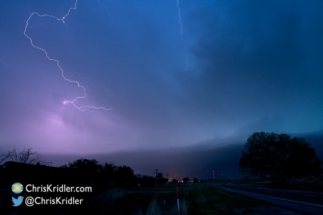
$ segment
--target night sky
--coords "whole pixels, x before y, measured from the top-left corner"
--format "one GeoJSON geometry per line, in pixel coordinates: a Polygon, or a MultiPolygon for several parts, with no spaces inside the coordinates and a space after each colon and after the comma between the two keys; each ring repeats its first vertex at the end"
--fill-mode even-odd
{"type": "Polygon", "coordinates": [[[0,152],[31,147],[54,165],[61,165],[82,157],[132,167],[136,173],[152,175],[156,168],[168,175],[208,178],[212,169],[233,176],[237,173],[239,156],[248,136],[259,131],[283,133],[306,138],[323,158],[323,1],[256,1],[183,1],[128,1],[106,0],[93,1],[77,0],[76,9],[68,10],[76,5],[74,0],[31,0],[27,1],[1,0],[0,8],[0,152]],[[59,60],[63,75],[55,62],[47,59],[43,51],[33,47],[27,36],[31,38],[34,45],[46,50],[49,58],[59,60]],[[73,103],[65,102],[84,96],[84,90],[74,82],[78,82],[86,89],[86,98],[81,98],[73,103]],[[33,12],[55,16],[60,20],[47,16],[40,17],[36,14],[30,17],[33,12]],[[84,106],[104,107],[100,109],[88,108],[75,108],[84,106]],[[65,81],[63,76],[73,82],[65,81]]]}

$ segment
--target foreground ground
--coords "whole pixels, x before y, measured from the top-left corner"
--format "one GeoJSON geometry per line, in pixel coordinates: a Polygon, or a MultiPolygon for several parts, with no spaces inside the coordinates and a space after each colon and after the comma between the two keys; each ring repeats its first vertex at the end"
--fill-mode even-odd
{"type": "MultiPolygon", "coordinates": [[[[265,214],[292,215],[301,214],[275,206],[264,201],[260,201],[249,197],[233,193],[214,187],[208,186],[208,184],[194,184],[192,183],[179,185],[180,215],[198,215],[219,214],[223,215],[228,214],[265,214]]],[[[177,215],[176,188],[177,185],[168,185],[155,188],[143,188],[132,190],[113,189],[101,194],[95,198],[93,200],[92,208],[93,214],[114,214],[157,215],[177,215]]]]}
{"type": "MultiPolygon", "coordinates": [[[[55,206],[47,206],[33,214],[45,214],[42,212],[54,211],[58,215],[81,214],[91,214],[128,215],[178,215],[177,207],[176,186],[178,186],[179,194],[179,199],[180,215],[200,215],[217,214],[221,215],[232,214],[264,214],[291,215],[302,214],[281,208],[270,203],[220,189],[209,183],[189,183],[187,184],[180,184],[162,185],[158,187],[146,187],[122,189],[120,188],[111,188],[97,194],[86,200],[86,204],[79,207],[67,206],[63,208],[59,208],[55,206]]],[[[28,214],[21,210],[14,213],[16,215],[28,214]]],[[[4,213],[0,214],[8,214],[12,215],[12,212],[4,213]]]]}
{"type": "Polygon", "coordinates": [[[278,206],[308,214],[315,215],[322,215],[323,209],[323,204],[321,204],[322,200],[323,194],[322,192],[295,191],[285,190],[280,190],[261,188],[253,188],[234,186],[236,187],[230,187],[227,186],[223,187],[218,187],[231,192],[236,193],[255,198],[259,200],[270,202],[278,206]]]}

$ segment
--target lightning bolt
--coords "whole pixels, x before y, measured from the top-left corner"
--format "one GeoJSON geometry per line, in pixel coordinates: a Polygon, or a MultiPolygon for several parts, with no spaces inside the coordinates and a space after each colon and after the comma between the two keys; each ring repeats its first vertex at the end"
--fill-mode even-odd
{"type": "Polygon", "coordinates": [[[186,54],[185,59],[186,57],[186,65],[185,70],[187,70],[188,66],[188,55],[186,46],[184,42],[183,35],[183,28],[182,21],[181,12],[179,4],[179,0],[177,0],[177,7],[179,22],[180,28],[180,32],[182,43],[184,49],[186,54]]]}
{"type": "Polygon", "coordinates": [[[110,23],[113,23],[112,18],[109,12],[109,8],[104,4],[100,2],[102,1],[98,0],[99,5],[105,7],[106,11],[106,13],[109,17],[110,21],[110,23]]]}
{"type": "Polygon", "coordinates": [[[99,107],[93,106],[81,106],[76,104],[77,100],[86,98],[86,96],[87,96],[85,87],[81,85],[78,81],[72,80],[70,78],[66,78],[64,74],[64,71],[60,64],[60,61],[56,59],[49,57],[48,53],[45,49],[38,46],[34,45],[33,41],[31,37],[27,35],[27,31],[29,26],[29,22],[32,18],[33,16],[37,16],[41,18],[46,17],[52,18],[65,24],[65,19],[69,16],[71,11],[77,9],[77,6],[78,0],[76,0],[73,7],[70,7],[67,13],[61,18],[59,18],[53,15],[44,14],[40,14],[37,12],[32,12],[26,22],[26,25],[24,31],[24,35],[29,39],[31,46],[43,52],[48,60],[51,61],[55,62],[57,66],[61,72],[61,75],[65,81],[72,83],[77,85],[77,87],[82,89],[83,91],[83,96],[81,96],[77,97],[72,100],[67,100],[63,101],[63,104],[71,104],[76,108],[81,111],[106,110],[105,111],[111,110],[112,108],[99,107]]]}

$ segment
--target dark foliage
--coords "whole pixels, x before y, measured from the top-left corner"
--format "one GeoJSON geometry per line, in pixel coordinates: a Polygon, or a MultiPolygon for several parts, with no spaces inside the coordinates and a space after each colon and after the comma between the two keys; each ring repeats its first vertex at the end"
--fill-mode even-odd
{"type": "Polygon", "coordinates": [[[246,143],[242,152],[242,156],[239,162],[240,170],[243,174],[247,174],[255,177],[268,178],[276,185],[287,185],[292,178],[320,175],[321,171],[321,165],[322,163],[316,155],[315,151],[303,138],[292,138],[286,134],[280,134],[260,132],[256,132],[248,138],[246,143]]]}
{"type": "Polygon", "coordinates": [[[188,177],[184,177],[183,180],[184,184],[185,183],[191,182],[190,181],[188,177]]]}
{"type": "Polygon", "coordinates": [[[148,176],[144,175],[144,176],[138,178],[138,182],[139,182],[141,186],[154,186],[155,184],[155,179],[156,181],[155,177],[148,176]]]}
{"type": "Polygon", "coordinates": [[[174,179],[173,178],[171,182],[174,183],[178,183],[178,180],[174,179]]]}
{"type": "Polygon", "coordinates": [[[157,176],[157,180],[158,184],[164,184],[168,182],[168,180],[166,177],[165,179],[162,173],[158,173],[157,176]]]}
{"type": "Polygon", "coordinates": [[[118,166],[115,170],[114,175],[115,179],[115,183],[119,185],[135,185],[137,181],[137,179],[133,172],[134,170],[131,168],[127,166],[118,166]]]}
{"type": "Polygon", "coordinates": [[[83,159],[79,159],[67,165],[61,166],[65,168],[70,168],[82,170],[87,170],[95,172],[100,172],[102,170],[102,166],[98,164],[98,161],[94,159],[90,160],[86,159],[81,158],[83,159]]]}

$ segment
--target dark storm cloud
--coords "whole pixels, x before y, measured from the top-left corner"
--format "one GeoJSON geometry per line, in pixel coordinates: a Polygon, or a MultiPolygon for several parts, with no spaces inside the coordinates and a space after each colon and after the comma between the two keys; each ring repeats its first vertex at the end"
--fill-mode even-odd
{"type": "Polygon", "coordinates": [[[216,170],[217,177],[220,177],[221,172],[223,178],[231,177],[241,177],[241,175],[238,171],[238,163],[243,145],[234,144],[236,145],[223,146],[216,148],[212,148],[201,145],[192,147],[180,148],[171,148],[160,150],[151,150],[135,151],[131,152],[127,151],[122,151],[108,154],[92,155],[44,155],[43,158],[52,161],[57,165],[62,165],[81,158],[92,159],[96,159],[101,163],[108,162],[118,166],[125,165],[129,166],[135,170],[135,174],[149,175],[149,176],[153,175],[154,170],[157,169],[166,177],[167,172],[169,174],[169,178],[174,178],[181,179],[186,176],[191,178],[195,177],[201,179],[208,179],[212,177],[212,170],[216,170]]]}
{"type": "MultiPolygon", "coordinates": [[[[308,18],[308,11],[302,9],[303,4],[298,2],[280,3],[267,3],[252,1],[246,2],[222,2],[215,4],[212,9],[203,7],[203,5],[190,14],[190,21],[194,23],[192,29],[197,35],[196,44],[191,49],[193,54],[197,57],[201,74],[197,78],[183,73],[180,77],[188,95],[195,102],[192,108],[201,110],[206,115],[216,118],[223,116],[228,120],[264,117],[272,117],[272,115],[285,115],[288,109],[292,110],[301,106],[302,111],[308,112],[315,108],[315,113],[322,117],[320,109],[322,105],[318,97],[314,100],[309,98],[316,92],[323,91],[322,86],[318,87],[318,83],[323,81],[321,76],[317,81],[312,80],[312,69],[307,67],[306,60],[314,63],[319,56],[314,57],[304,44],[308,43],[316,32],[307,32],[308,26],[321,26],[319,20],[323,17],[319,13],[308,18]],[[311,101],[305,108],[301,103],[311,101]],[[313,58],[308,59],[310,54],[313,58]]],[[[306,10],[312,10],[316,6],[312,6],[306,10]]],[[[317,67],[315,73],[319,73],[319,67],[317,67]]]]}
{"type": "MultiPolygon", "coordinates": [[[[92,159],[96,159],[101,163],[112,163],[117,166],[124,165],[129,166],[135,170],[135,174],[149,175],[150,176],[154,175],[154,170],[157,169],[166,177],[167,173],[169,174],[169,178],[174,178],[181,179],[187,176],[192,180],[194,176],[199,179],[212,179],[212,170],[214,170],[216,178],[221,179],[245,177],[239,172],[239,167],[238,163],[240,159],[242,151],[247,138],[241,138],[239,141],[230,139],[224,140],[211,140],[207,142],[197,144],[194,146],[168,148],[160,150],[150,150],[122,151],[106,154],[78,155],[77,154],[69,155],[44,155],[45,159],[52,161],[57,165],[62,165],[81,158],[92,159]],[[221,146],[215,147],[220,144],[224,144],[221,146]]],[[[323,142],[323,131],[309,133],[292,135],[300,138],[304,138],[316,151],[317,156],[323,161],[323,151],[321,146],[323,142]]]]}

